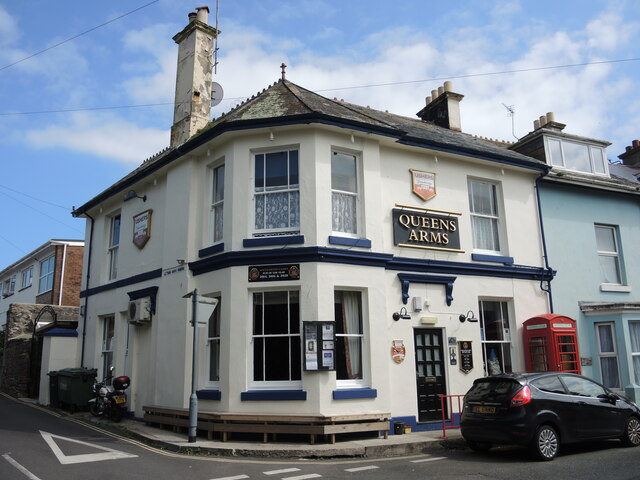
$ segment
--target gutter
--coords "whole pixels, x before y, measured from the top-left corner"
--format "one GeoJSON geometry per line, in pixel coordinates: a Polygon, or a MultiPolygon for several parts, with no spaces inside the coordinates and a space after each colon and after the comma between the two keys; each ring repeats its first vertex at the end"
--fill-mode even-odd
{"type": "Polygon", "coordinates": [[[64,244],[63,249],[63,256],[62,260],[61,273],[59,291],[58,305],[61,306],[62,304],[64,281],[66,261],[67,248],[67,244],[64,244]]]}
{"type": "MultiPolygon", "coordinates": [[[[92,243],[94,232],[95,219],[85,212],[83,214],[91,220],[91,224],[89,238],[89,243],[87,257],[87,270],[85,288],[88,290],[90,284],[91,272],[92,243]]],[[[89,297],[86,296],[84,306],[83,322],[81,348],[81,363],[80,361],[81,368],[84,368],[84,360],[86,337],[86,332],[89,297]]],[[[74,209],[73,215],[76,216],[76,212],[74,209]]]]}
{"type": "Polygon", "coordinates": [[[155,161],[149,161],[148,165],[142,165],[137,172],[131,174],[75,210],[73,216],[79,216],[114,195],[122,192],[147,176],[224,133],[259,128],[264,128],[315,123],[358,130],[367,133],[372,133],[396,139],[399,144],[437,150],[450,153],[468,155],[487,161],[513,165],[538,171],[547,170],[548,166],[539,162],[527,161],[525,157],[521,160],[497,153],[482,152],[475,149],[459,147],[454,147],[444,142],[438,142],[407,135],[407,131],[397,128],[378,126],[319,113],[303,114],[245,120],[238,120],[220,123],[207,127],[183,144],[168,152],[155,161]]]}
{"type": "Polygon", "coordinates": [[[547,170],[537,177],[535,183],[538,217],[540,227],[544,261],[546,270],[550,273],[550,279],[546,281],[546,287],[543,286],[544,280],[540,280],[540,288],[548,294],[549,300],[549,305],[550,313],[554,313],[553,298],[551,286],[551,279],[555,276],[555,272],[551,269],[549,264],[547,247],[542,212],[540,193],[540,182],[549,172],[551,168],[547,168],[547,170]]]}

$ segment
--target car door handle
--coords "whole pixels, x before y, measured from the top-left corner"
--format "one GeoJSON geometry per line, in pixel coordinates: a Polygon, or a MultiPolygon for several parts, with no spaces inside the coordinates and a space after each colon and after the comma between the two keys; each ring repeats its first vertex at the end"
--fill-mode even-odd
{"type": "Polygon", "coordinates": [[[586,404],[586,402],[582,401],[578,401],[577,404],[581,406],[587,405],[586,404]]]}

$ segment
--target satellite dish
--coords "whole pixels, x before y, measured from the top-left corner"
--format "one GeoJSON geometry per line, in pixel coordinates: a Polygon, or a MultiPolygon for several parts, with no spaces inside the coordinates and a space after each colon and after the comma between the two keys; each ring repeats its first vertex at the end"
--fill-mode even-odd
{"type": "Polygon", "coordinates": [[[222,86],[218,83],[216,82],[212,82],[212,86],[211,105],[212,107],[218,105],[222,101],[224,93],[222,86]]]}

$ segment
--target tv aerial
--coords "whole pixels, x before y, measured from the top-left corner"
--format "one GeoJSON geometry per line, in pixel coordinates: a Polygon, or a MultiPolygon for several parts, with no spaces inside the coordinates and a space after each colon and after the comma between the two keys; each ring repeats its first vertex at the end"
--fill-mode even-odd
{"type": "Polygon", "coordinates": [[[512,119],[511,124],[512,122],[512,134],[516,140],[520,140],[519,139],[515,134],[515,127],[514,123],[515,115],[515,106],[513,105],[507,105],[503,102],[502,104],[506,109],[508,113],[506,114],[512,119]]]}

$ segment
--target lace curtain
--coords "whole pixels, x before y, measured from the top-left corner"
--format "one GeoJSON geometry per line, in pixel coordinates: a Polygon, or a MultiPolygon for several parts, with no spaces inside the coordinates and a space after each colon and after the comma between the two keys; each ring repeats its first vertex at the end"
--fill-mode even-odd
{"type": "Polygon", "coordinates": [[[299,192],[284,192],[268,193],[256,195],[255,226],[256,230],[299,228],[300,221],[299,200],[299,192]]]}
{"type": "Polygon", "coordinates": [[[342,193],[334,192],[332,198],[332,227],[333,231],[353,234],[357,234],[356,202],[356,198],[354,195],[342,193]]]}

